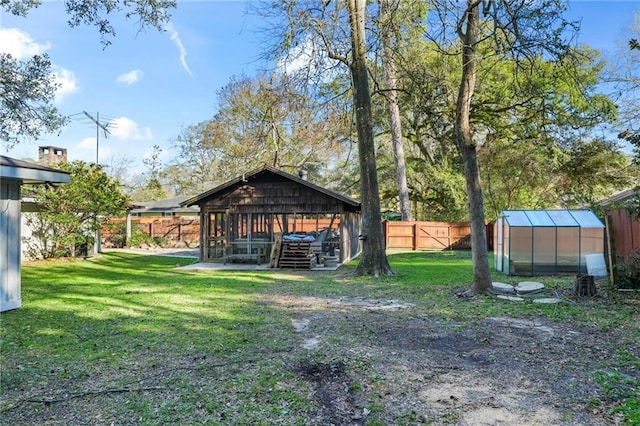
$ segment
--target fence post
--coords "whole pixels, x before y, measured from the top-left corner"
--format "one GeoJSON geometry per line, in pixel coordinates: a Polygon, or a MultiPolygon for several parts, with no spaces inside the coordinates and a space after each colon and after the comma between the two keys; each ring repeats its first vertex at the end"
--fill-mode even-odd
{"type": "Polygon", "coordinates": [[[419,225],[418,222],[414,222],[413,229],[413,251],[416,251],[418,248],[419,225]]]}
{"type": "Polygon", "coordinates": [[[383,223],[383,230],[385,245],[385,249],[387,249],[389,245],[389,221],[385,219],[382,223],[383,223]]]}

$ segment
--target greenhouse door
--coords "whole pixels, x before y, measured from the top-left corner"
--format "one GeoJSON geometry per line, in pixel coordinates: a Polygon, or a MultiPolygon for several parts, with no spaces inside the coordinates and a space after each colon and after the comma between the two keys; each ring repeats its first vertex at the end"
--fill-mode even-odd
{"type": "Polygon", "coordinates": [[[494,249],[495,259],[495,269],[499,271],[503,272],[503,254],[504,256],[503,247],[503,234],[504,220],[501,216],[497,220],[494,232],[495,232],[494,249]]]}
{"type": "Polygon", "coordinates": [[[222,212],[209,212],[208,217],[207,250],[207,254],[206,258],[210,260],[223,259],[226,254],[227,242],[227,226],[226,213],[222,212]]]}

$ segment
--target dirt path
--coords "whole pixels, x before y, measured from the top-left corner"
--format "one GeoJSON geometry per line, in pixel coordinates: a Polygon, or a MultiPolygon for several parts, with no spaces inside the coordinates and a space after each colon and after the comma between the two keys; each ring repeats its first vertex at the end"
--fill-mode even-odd
{"type": "Polygon", "coordinates": [[[292,315],[291,325],[299,334],[301,348],[310,351],[336,351],[335,339],[342,340],[333,363],[300,367],[302,374],[317,384],[320,402],[340,415],[335,424],[365,424],[371,406],[381,408],[374,416],[387,424],[395,424],[399,418],[409,424],[507,425],[597,425],[616,424],[616,419],[604,418],[601,409],[589,405],[602,391],[592,379],[593,371],[612,363],[620,335],[592,328],[573,328],[543,319],[525,320],[502,317],[489,318],[472,325],[441,323],[435,318],[420,315],[420,308],[396,301],[317,299],[313,297],[271,301],[287,307],[292,315]],[[369,398],[367,405],[358,401],[363,394],[369,398]],[[351,387],[359,392],[346,392],[351,387]]]}

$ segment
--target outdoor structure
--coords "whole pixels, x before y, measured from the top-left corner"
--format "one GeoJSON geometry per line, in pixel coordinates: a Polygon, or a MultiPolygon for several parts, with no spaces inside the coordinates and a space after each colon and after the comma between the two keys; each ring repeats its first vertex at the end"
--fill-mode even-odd
{"type": "Polygon", "coordinates": [[[0,312],[18,308],[21,306],[21,288],[20,277],[21,251],[21,188],[23,184],[46,183],[67,183],[71,179],[68,172],[60,171],[28,162],[0,156],[0,312]]]}
{"type": "Polygon", "coordinates": [[[587,255],[604,256],[604,225],[590,210],[513,210],[501,212],[494,228],[494,241],[495,269],[509,275],[526,275],[530,276],[578,273],[587,273],[587,255]]]}
{"type": "Polygon", "coordinates": [[[335,256],[340,263],[350,260],[361,252],[361,229],[360,202],[354,199],[316,185],[304,179],[265,165],[181,203],[186,206],[198,205],[200,209],[200,261],[215,261],[224,262],[238,260],[266,263],[270,261],[274,244],[278,238],[310,241],[314,253],[335,256]]]}

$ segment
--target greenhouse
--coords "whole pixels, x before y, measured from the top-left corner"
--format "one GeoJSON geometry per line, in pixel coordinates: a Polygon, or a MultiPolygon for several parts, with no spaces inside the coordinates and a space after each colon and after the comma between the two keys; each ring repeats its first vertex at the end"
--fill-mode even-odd
{"type": "Polygon", "coordinates": [[[501,212],[494,228],[494,255],[495,269],[509,275],[525,275],[530,276],[581,273],[587,273],[587,255],[604,255],[604,225],[590,210],[511,210],[501,212]]]}

